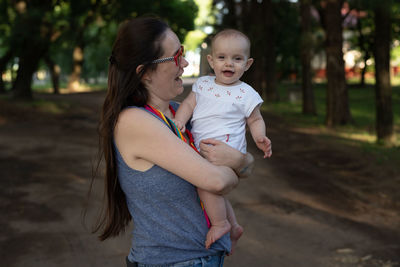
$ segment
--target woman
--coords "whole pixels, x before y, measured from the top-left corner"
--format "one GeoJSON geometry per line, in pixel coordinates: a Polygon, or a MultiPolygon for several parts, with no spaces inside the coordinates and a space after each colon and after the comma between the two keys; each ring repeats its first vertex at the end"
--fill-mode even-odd
{"type": "Polygon", "coordinates": [[[103,107],[100,128],[100,137],[106,165],[106,174],[105,187],[107,200],[106,211],[95,232],[100,231],[100,241],[118,235],[127,225],[132,218],[134,222],[132,247],[127,259],[127,266],[197,266],[223,266],[223,255],[231,250],[229,236],[225,235],[212,245],[210,249],[205,249],[204,241],[208,230],[207,221],[198,199],[196,187],[218,194],[226,194],[238,184],[238,174],[246,174],[253,160],[251,154],[243,154],[218,141],[206,140],[200,145],[203,157],[186,142],[189,138],[185,135],[178,138],[180,134],[173,125],[169,118],[174,118],[174,107],[170,106],[170,101],[183,92],[181,76],[188,63],[183,57],[183,47],[174,32],[163,22],[154,18],[137,18],[124,23],[118,33],[111,55],[108,80],[108,90],[103,107]]]}

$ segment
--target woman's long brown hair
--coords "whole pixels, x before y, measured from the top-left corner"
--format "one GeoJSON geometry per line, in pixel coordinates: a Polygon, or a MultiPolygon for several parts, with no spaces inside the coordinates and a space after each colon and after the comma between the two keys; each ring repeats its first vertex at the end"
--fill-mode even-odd
{"type": "Polygon", "coordinates": [[[103,104],[99,128],[99,159],[92,179],[92,183],[97,175],[102,158],[105,163],[105,184],[104,195],[105,203],[100,217],[93,230],[93,233],[100,232],[99,239],[102,241],[115,236],[124,231],[126,227],[132,219],[127,206],[125,195],[121,188],[118,178],[114,139],[114,131],[120,112],[125,108],[129,106],[143,106],[148,101],[148,94],[147,90],[141,82],[142,75],[148,70],[152,71],[156,69],[157,65],[148,63],[162,56],[161,42],[167,29],[169,28],[167,24],[159,19],[147,17],[148,18],[136,18],[126,22],[120,27],[109,59],[110,63],[108,73],[108,90],[103,104]],[[144,66],[138,74],[136,70],[140,64],[144,66]]]}

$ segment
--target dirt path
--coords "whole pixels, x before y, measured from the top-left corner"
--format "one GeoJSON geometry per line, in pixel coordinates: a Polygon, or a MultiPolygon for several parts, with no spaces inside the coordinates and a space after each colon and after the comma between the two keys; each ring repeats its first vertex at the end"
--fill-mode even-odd
{"type": "MultiPolygon", "coordinates": [[[[234,255],[226,259],[226,266],[236,267],[263,266],[283,267],[290,266],[400,266],[400,176],[393,167],[387,166],[356,147],[345,145],[343,140],[332,141],[310,130],[289,128],[289,124],[270,114],[263,114],[269,126],[269,135],[273,142],[273,158],[263,160],[250,139],[248,148],[256,157],[256,168],[252,177],[241,182],[240,186],[229,196],[236,211],[239,221],[245,228],[245,232],[234,255]]],[[[101,243],[82,226],[81,214],[90,180],[92,164],[95,159],[97,143],[96,126],[103,94],[99,93],[63,95],[62,96],[38,95],[37,98],[58,100],[69,113],[53,114],[42,113],[38,108],[19,108],[0,100],[0,266],[10,267],[25,266],[66,266],[122,266],[129,247],[129,232],[121,237],[101,243]]],[[[102,196],[102,183],[99,179],[94,185],[94,193],[91,198],[88,221],[93,221],[102,196]]]]}

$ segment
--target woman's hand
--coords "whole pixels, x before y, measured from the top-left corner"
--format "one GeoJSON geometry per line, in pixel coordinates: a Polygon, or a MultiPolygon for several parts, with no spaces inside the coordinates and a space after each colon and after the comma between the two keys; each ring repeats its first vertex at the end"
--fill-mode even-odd
{"type": "Polygon", "coordinates": [[[245,178],[251,173],[254,161],[253,157],[250,153],[244,154],[239,151],[220,141],[213,139],[205,139],[200,142],[200,151],[201,155],[214,165],[221,166],[227,166],[233,169],[240,178],[245,178]]]}

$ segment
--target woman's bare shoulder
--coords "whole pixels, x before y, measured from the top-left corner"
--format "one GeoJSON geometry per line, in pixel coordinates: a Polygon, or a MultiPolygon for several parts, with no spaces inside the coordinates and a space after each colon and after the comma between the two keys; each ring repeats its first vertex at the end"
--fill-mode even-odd
{"type": "Polygon", "coordinates": [[[134,128],[129,130],[142,130],[143,127],[147,127],[149,126],[153,127],[157,127],[157,123],[154,123],[158,120],[155,117],[146,111],[140,108],[125,108],[120,114],[118,118],[117,125],[117,127],[121,127],[126,128],[126,127],[131,128],[134,128]]]}
{"type": "Polygon", "coordinates": [[[138,141],[139,139],[146,138],[147,134],[146,133],[157,131],[163,126],[155,117],[144,110],[139,108],[125,108],[119,115],[114,131],[114,135],[117,140],[122,137],[124,139],[128,138],[132,140],[131,138],[135,138],[134,140],[138,141]]]}
{"type": "Polygon", "coordinates": [[[140,108],[134,107],[129,107],[124,109],[123,109],[119,115],[118,120],[119,121],[124,121],[126,120],[131,121],[132,119],[133,118],[137,120],[142,118],[147,112],[140,108]]]}

